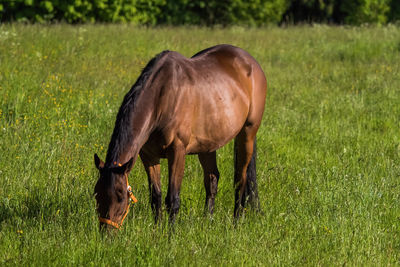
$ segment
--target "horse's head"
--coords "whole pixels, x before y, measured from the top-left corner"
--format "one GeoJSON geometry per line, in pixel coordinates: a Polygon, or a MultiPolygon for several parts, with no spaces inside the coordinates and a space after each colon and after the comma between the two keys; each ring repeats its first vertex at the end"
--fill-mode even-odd
{"type": "Polygon", "coordinates": [[[128,173],[132,167],[133,163],[133,158],[124,164],[115,163],[111,166],[106,167],[103,161],[95,154],[94,156],[95,164],[100,174],[99,178],[95,186],[94,192],[97,204],[97,211],[99,215],[100,227],[101,229],[106,224],[115,228],[119,228],[120,227],[128,212],[131,199],[134,203],[136,200],[133,195],[128,184],[128,173]]]}

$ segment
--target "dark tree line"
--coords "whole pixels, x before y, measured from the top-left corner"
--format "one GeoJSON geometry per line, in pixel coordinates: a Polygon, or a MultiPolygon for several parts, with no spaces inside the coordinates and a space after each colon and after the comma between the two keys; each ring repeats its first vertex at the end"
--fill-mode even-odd
{"type": "Polygon", "coordinates": [[[383,24],[400,20],[400,0],[207,0],[76,0],[0,0],[0,18],[2,22],[24,21],[29,22],[61,22],[75,23],[98,22],[129,22],[148,25],[160,25],[164,24],[171,25],[237,25],[260,26],[268,24],[322,23],[349,24],[357,25],[365,23],[372,23],[383,24]]]}

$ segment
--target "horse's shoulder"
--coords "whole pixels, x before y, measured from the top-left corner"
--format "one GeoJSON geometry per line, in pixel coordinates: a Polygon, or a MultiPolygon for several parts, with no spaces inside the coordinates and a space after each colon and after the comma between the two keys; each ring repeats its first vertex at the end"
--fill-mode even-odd
{"type": "Polygon", "coordinates": [[[193,63],[188,58],[177,52],[173,51],[169,51],[161,61],[159,66],[160,70],[172,78],[174,76],[178,75],[180,76],[188,72],[190,72],[193,68],[193,63]]]}

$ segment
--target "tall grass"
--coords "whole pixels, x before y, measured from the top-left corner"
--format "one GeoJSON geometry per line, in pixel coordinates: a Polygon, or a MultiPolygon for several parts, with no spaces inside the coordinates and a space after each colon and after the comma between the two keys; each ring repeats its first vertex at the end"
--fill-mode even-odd
{"type": "MultiPolygon", "coordinates": [[[[216,29],[192,28],[141,28],[125,25],[44,26],[15,24],[0,26],[0,265],[225,265],[355,265],[400,264],[400,250],[400,29],[395,26],[364,28],[314,26],[308,27],[249,29],[241,28],[216,29]],[[221,175],[214,218],[203,216],[204,192],[201,168],[195,156],[188,156],[181,195],[182,204],[174,234],[169,231],[166,216],[160,225],[154,225],[150,207],[145,173],[139,161],[130,175],[130,182],[139,201],[125,221],[123,229],[117,234],[104,236],[99,233],[93,190],[98,175],[93,163],[93,152],[104,158],[119,105],[149,59],[162,50],[177,50],[188,57],[204,48],[220,43],[229,43],[243,48],[251,53],[263,67],[269,84],[265,115],[258,136],[258,168],[259,190],[263,214],[247,213],[236,226],[233,222],[233,148],[231,143],[218,151],[218,162],[221,175]]],[[[166,191],[166,166],[163,160],[163,196],[166,191]]]]}

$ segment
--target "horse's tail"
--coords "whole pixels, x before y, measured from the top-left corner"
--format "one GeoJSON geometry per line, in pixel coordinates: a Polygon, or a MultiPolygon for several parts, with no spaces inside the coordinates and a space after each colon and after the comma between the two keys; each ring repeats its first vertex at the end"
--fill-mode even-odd
{"type": "Polygon", "coordinates": [[[258,190],[256,172],[256,168],[257,148],[257,144],[256,139],[255,137],[253,148],[253,154],[250,162],[247,168],[247,179],[245,192],[245,196],[244,196],[247,200],[251,207],[258,211],[260,210],[260,204],[258,194],[258,190]]]}

